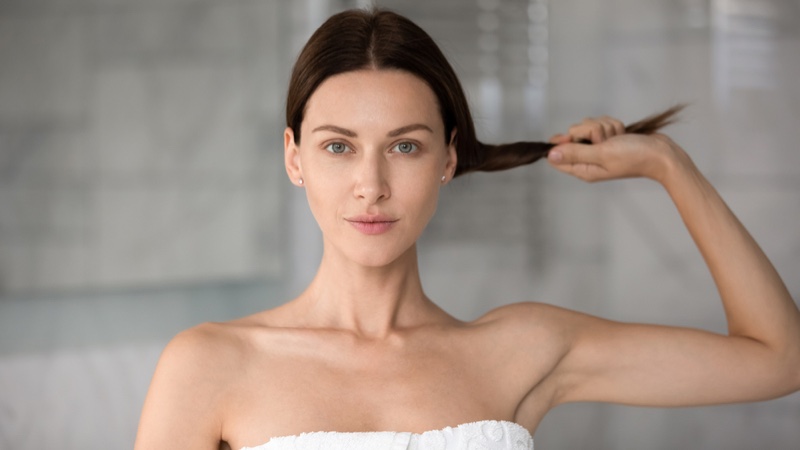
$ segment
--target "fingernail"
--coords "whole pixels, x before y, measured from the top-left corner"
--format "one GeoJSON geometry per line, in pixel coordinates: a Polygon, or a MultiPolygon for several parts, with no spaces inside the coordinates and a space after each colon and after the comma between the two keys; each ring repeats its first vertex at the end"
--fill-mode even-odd
{"type": "Polygon", "coordinates": [[[559,162],[563,159],[563,155],[562,152],[555,150],[551,150],[548,154],[548,159],[553,162],[559,162]]]}

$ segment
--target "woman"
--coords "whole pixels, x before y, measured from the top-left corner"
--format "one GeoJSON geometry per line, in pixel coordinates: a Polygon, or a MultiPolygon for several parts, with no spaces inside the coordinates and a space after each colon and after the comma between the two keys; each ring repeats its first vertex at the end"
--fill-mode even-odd
{"type": "Polygon", "coordinates": [[[531,437],[543,416],[553,407],[566,402],[591,401],[660,406],[712,404],[774,398],[800,389],[800,313],[772,265],[684,151],[666,136],[651,133],[669,121],[673,111],[627,128],[613,118],[588,119],[551,139],[551,144],[521,143],[494,147],[478,143],[465,98],[455,74],[431,38],[409,20],[388,11],[349,11],[333,16],[316,31],[300,54],[290,81],[284,142],[286,170],[292,182],[307,193],[309,205],[324,235],[324,253],[317,276],[300,296],[282,306],[227,323],[203,324],[179,334],[167,347],[159,363],[142,414],[136,448],[240,449],[337,448],[533,448],[531,437]],[[645,176],[666,188],[706,261],[720,292],[730,327],[727,336],[692,329],[616,323],[549,305],[526,302],[500,307],[469,323],[455,319],[426,297],[420,283],[415,243],[436,209],[439,189],[457,175],[477,170],[498,170],[532,162],[544,155],[555,169],[588,181],[645,176]]]}

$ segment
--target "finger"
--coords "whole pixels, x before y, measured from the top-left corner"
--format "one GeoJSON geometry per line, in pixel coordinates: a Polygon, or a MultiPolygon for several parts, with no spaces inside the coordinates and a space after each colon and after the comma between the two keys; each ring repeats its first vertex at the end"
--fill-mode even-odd
{"type": "Polygon", "coordinates": [[[566,134],[554,134],[549,140],[549,142],[555,144],[559,144],[568,143],[572,141],[572,137],[570,135],[566,134]]]}
{"type": "Polygon", "coordinates": [[[590,140],[591,136],[591,128],[584,122],[578,124],[574,124],[569,127],[567,133],[571,137],[571,141],[590,140]]]}
{"type": "Polygon", "coordinates": [[[604,121],[600,122],[603,128],[605,139],[611,138],[612,137],[616,135],[616,133],[614,127],[612,123],[606,120],[602,120],[604,121]]]}
{"type": "Polygon", "coordinates": [[[558,171],[571,175],[588,182],[600,181],[609,178],[608,174],[606,169],[598,165],[592,164],[578,163],[580,164],[551,165],[558,171]]]}
{"type": "Polygon", "coordinates": [[[594,143],[599,143],[605,140],[605,132],[601,124],[596,119],[587,118],[583,122],[571,126],[568,131],[569,135],[573,137],[573,141],[585,140],[594,143]]]}
{"type": "Polygon", "coordinates": [[[625,127],[624,123],[619,120],[614,118],[610,118],[612,123],[615,130],[615,135],[618,135],[625,134],[625,127]]]}
{"type": "Polygon", "coordinates": [[[608,116],[603,116],[598,120],[602,122],[606,135],[606,139],[621,134],[625,134],[625,128],[624,124],[620,121],[612,117],[608,116]]]}
{"type": "Polygon", "coordinates": [[[590,139],[593,144],[597,144],[603,142],[606,138],[606,131],[601,122],[595,122],[591,131],[590,135],[590,139]]]}
{"type": "Polygon", "coordinates": [[[581,164],[585,164],[602,165],[601,153],[596,146],[580,144],[562,144],[553,148],[548,154],[548,160],[553,164],[559,166],[581,164]]]}

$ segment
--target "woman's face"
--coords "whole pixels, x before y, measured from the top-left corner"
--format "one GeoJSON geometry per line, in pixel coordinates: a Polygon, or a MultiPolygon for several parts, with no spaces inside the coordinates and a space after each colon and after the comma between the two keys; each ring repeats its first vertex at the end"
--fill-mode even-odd
{"type": "Polygon", "coordinates": [[[301,129],[300,144],[296,146],[291,128],[285,130],[285,157],[287,172],[295,185],[302,178],[311,210],[322,230],[327,251],[334,249],[354,261],[367,266],[383,266],[395,260],[412,247],[435,212],[439,188],[452,178],[456,165],[455,146],[445,144],[444,126],[435,94],[424,81],[409,73],[396,70],[361,70],[337,75],[326,79],[312,95],[307,103],[301,129]]]}

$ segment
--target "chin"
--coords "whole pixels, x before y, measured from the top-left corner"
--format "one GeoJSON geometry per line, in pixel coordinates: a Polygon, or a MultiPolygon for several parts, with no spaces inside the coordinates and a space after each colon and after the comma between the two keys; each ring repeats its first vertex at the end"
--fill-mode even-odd
{"type": "Polygon", "coordinates": [[[393,239],[383,239],[364,241],[356,243],[351,241],[344,243],[346,245],[334,245],[338,249],[341,256],[355,264],[365,267],[378,268],[385,267],[411,256],[410,257],[414,258],[415,241],[408,242],[396,237],[393,239]]]}
{"type": "Polygon", "coordinates": [[[385,267],[393,263],[402,257],[406,252],[402,251],[399,249],[382,249],[375,246],[361,249],[361,251],[351,251],[349,255],[348,255],[352,261],[362,266],[376,268],[385,267]]]}

